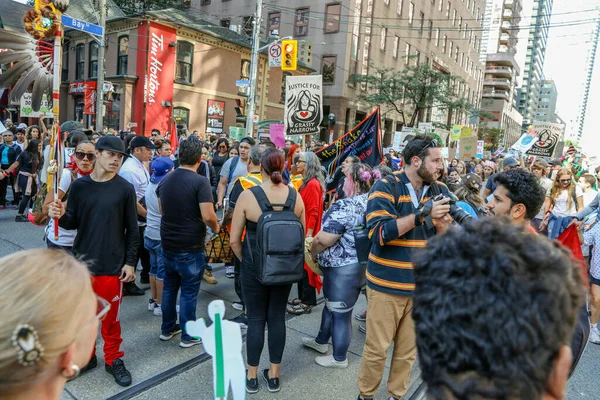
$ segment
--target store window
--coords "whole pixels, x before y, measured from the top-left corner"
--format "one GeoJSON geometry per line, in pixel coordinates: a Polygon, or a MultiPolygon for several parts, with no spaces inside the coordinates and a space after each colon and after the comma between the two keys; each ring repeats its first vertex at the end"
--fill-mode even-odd
{"type": "Polygon", "coordinates": [[[338,32],[340,28],[340,24],[341,4],[338,3],[334,4],[330,4],[326,5],[326,16],[325,27],[324,29],[325,33],[333,33],[338,32]]]}
{"type": "Polygon", "coordinates": [[[184,41],[177,41],[177,59],[175,79],[176,81],[191,84],[192,82],[193,60],[194,44],[184,41]]]}
{"type": "Polygon", "coordinates": [[[75,80],[84,80],[84,76],[85,54],[85,44],[82,43],[77,45],[75,50],[76,56],[76,67],[75,80]]]}
{"type": "Polygon", "coordinates": [[[173,119],[174,117],[176,125],[181,125],[186,124],[184,125],[189,126],[190,110],[186,108],[182,107],[174,107],[173,110],[173,119]]]}
{"type": "Polygon", "coordinates": [[[273,12],[268,14],[268,28],[266,33],[268,38],[271,36],[276,36],[280,34],[281,13],[279,12],[273,12]]]}
{"type": "Polygon", "coordinates": [[[335,84],[336,56],[332,55],[330,56],[323,56],[322,61],[322,69],[321,69],[323,84],[335,84]]]}
{"type": "Polygon", "coordinates": [[[91,42],[89,48],[88,78],[97,78],[98,74],[98,59],[99,45],[95,42],[91,42]]]}
{"type": "Polygon", "coordinates": [[[122,36],[118,38],[118,48],[117,71],[117,75],[127,75],[128,61],[129,36],[122,36]]]}
{"type": "Polygon", "coordinates": [[[68,67],[69,65],[69,56],[70,42],[66,40],[62,47],[63,51],[62,66],[61,77],[62,81],[69,81],[68,67]]]}
{"type": "Polygon", "coordinates": [[[309,8],[302,8],[296,10],[295,22],[294,31],[294,36],[305,36],[308,34],[309,18],[309,8]]]}

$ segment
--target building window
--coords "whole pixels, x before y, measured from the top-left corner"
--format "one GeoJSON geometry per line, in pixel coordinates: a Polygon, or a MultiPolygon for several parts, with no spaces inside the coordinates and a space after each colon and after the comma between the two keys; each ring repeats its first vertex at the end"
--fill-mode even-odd
{"type": "Polygon", "coordinates": [[[229,28],[231,24],[231,19],[229,18],[225,18],[227,19],[221,19],[220,22],[220,26],[222,27],[229,28]]]}
{"type": "Polygon", "coordinates": [[[441,13],[443,9],[443,0],[440,0],[439,5],[438,11],[439,10],[441,13]]]}
{"type": "Polygon", "coordinates": [[[250,36],[253,34],[253,26],[254,16],[252,15],[250,16],[244,16],[243,18],[242,27],[242,31],[245,35],[250,36]]]}
{"type": "Polygon", "coordinates": [[[454,26],[456,25],[457,13],[456,9],[454,9],[453,12],[452,21],[452,25],[454,26]]]}
{"type": "Polygon", "coordinates": [[[386,47],[387,32],[387,28],[386,27],[382,27],[381,30],[380,45],[380,49],[381,51],[385,51],[386,47]]]}
{"type": "MultiPolygon", "coordinates": [[[[243,80],[249,80],[250,78],[250,60],[245,59],[241,59],[241,68],[240,79],[243,80]]],[[[239,87],[238,94],[241,95],[247,96],[248,94],[248,88],[246,87],[239,87]]]]}
{"type": "Polygon", "coordinates": [[[409,7],[409,12],[408,21],[409,25],[411,25],[413,24],[414,10],[414,3],[412,2],[410,2],[409,7]]]}
{"type": "Polygon", "coordinates": [[[176,125],[181,125],[185,124],[186,126],[189,125],[190,110],[186,108],[182,107],[174,107],[173,110],[173,119],[174,117],[176,125]]]}
{"type": "Polygon", "coordinates": [[[177,41],[177,57],[175,80],[181,82],[188,83],[192,83],[193,58],[194,46],[193,44],[185,41],[177,41]]]}
{"type": "Polygon", "coordinates": [[[201,6],[208,5],[211,3],[211,0],[201,0],[201,6]]]}
{"type": "Polygon", "coordinates": [[[446,53],[447,47],[447,35],[443,35],[443,41],[442,45],[443,49],[443,53],[446,53]]]}
{"type": "Polygon", "coordinates": [[[340,26],[340,22],[341,4],[338,3],[334,4],[330,4],[326,5],[326,13],[325,30],[324,28],[325,33],[332,33],[339,32],[340,26]]]}
{"type": "Polygon", "coordinates": [[[280,12],[273,12],[268,14],[268,20],[267,39],[271,36],[278,36],[280,32],[280,26],[281,16],[280,12]]]}
{"type": "Polygon", "coordinates": [[[65,81],[69,81],[68,67],[69,65],[69,56],[70,42],[66,41],[64,42],[62,49],[63,53],[62,60],[62,65],[61,78],[63,82],[65,81]]]}
{"type": "Polygon", "coordinates": [[[398,16],[402,16],[402,14],[403,0],[398,0],[397,3],[397,14],[398,16]]]}
{"type": "Polygon", "coordinates": [[[420,27],[419,34],[421,35],[423,34],[424,26],[424,13],[422,12],[420,12],[420,27]]]}
{"type": "Polygon", "coordinates": [[[85,53],[85,44],[81,43],[76,46],[76,67],[75,80],[83,80],[84,78],[85,53]]]}
{"type": "Polygon", "coordinates": [[[436,47],[439,47],[440,39],[440,28],[437,28],[435,32],[435,43],[436,47]]]}
{"type": "Polygon", "coordinates": [[[429,20],[428,23],[428,40],[431,40],[433,35],[433,21],[429,20]]]}
{"type": "Polygon", "coordinates": [[[323,56],[321,69],[322,79],[324,84],[333,84],[335,83],[336,55],[330,56],[323,56]]]}
{"type": "Polygon", "coordinates": [[[458,62],[459,54],[459,48],[460,47],[456,46],[455,53],[455,61],[458,62]]]}
{"type": "Polygon", "coordinates": [[[128,65],[128,54],[129,40],[129,36],[122,36],[118,38],[118,47],[117,54],[118,52],[117,66],[117,75],[127,75],[128,65]]]}
{"type": "Polygon", "coordinates": [[[462,30],[463,19],[461,16],[459,19],[459,32],[463,31],[462,30]]]}
{"type": "Polygon", "coordinates": [[[289,72],[283,72],[283,75],[281,85],[281,90],[280,103],[285,103],[286,89],[286,79],[287,77],[293,75],[289,72]]]}
{"type": "Polygon", "coordinates": [[[449,48],[449,53],[448,53],[450,58],[452,57],[453,53],[453,41],[450,41],[449,48]]]}
{"type": "Polygon", "coordinates": [[[296,9],[296,14],[294,30],[294,36],[305,36],[308,34],[309,18],[309,8],[296,9]]]}
{"type": "Polygon", "coordinates": [[[450,18],[450,15],[451,3],[448,1],[446,5],[446,17],[449,21],[450,18]]]}
{"type": "Polygon", "coordinates": [[[398,36],[394,36],[393,51],[393,58],[396,59],[398,58],[399,42],[399,38],[398,36]]]}
{"type": "Polygon", "coordinates": [[[415,51],[415,57],[414,55],[415,64],[417,67],[420,63],[420,51],[416,50],[418,51],[415,51]]]}
{"type": "Polygon", "coordinates": [[[88,78],[97,78],[98,74],[98,57],[99,45],[95,42],[91,42],[89,48],[89,53],[88,74],[88,78]]]}
{"type": "Polygon", "coordinates": [[[405,65],[408,65],[410,57],[410,52],[411,48],[410,44],[406,43],[405,50],[405,65]]]}

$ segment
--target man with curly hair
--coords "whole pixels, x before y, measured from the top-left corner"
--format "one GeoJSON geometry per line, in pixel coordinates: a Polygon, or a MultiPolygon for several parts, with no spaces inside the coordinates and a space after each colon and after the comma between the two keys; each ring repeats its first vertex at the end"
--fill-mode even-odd
{"type": "Polygon", "coordinates": [[[451,230],[444,235],[430,239],[427,247],[416,259],[414,265],[415,288],[413,313],[422,378],[427,385],[429,399],[561,399],[565,397],[566,385],[573,356],[569,346],[579,309],[584,302],[579,270],[567,250],[543,237],[525,233],[523,227],[508,223],[506,219],[488,219],[477,220],[457,230],[451,230]]]}

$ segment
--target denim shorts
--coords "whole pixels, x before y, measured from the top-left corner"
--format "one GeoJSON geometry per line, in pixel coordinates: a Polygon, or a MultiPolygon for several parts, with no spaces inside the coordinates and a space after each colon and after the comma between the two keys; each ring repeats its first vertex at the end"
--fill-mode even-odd
{"type": "Polygon", "coordinates": [[[158,280],[163,281],[165,276],[164,261],[162,250],[161,241],[151,239],[147,237],[144,237],[144,247],[148,250],[150,257],[150,270],[149,275],[153,275],[158,280]]]}

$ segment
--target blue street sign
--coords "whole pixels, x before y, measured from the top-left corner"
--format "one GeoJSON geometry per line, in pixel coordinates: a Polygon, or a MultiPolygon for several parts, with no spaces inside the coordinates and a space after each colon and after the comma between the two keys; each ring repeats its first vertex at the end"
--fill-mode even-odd
{"type": "Polygon", "coordinates": [[[104,28],[98,25],[95,25],[88,22],[76,19],[66,15],[62,15],[62,22],[65,28],[70,28],[88,33],[99,36],[103,36],[104,28]]]}
{"type": "Polygon", "coordinates": [[[248,87],[250,85],[250,81],[246,79],[242,80],[236,80],[236,86],[239,87],[248,87]]]}

